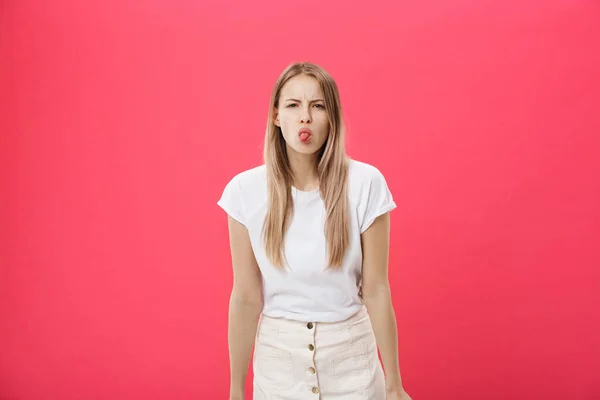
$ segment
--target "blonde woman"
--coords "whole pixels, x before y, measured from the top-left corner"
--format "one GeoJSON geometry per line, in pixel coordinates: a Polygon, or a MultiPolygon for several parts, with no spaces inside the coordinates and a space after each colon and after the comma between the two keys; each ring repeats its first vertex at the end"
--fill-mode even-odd
{"type": "Polygon", "coordinates": [[[347,158],[345,151],[342,112],[337,84],[323,68],[311,63],[297,63],[287,67],[277,81],[271,96],[264,149],[264,165],[240,172],[228,183],[218,203],[228,214],[228,226],[234,279],[229,311],[230,400],[241,400],[253,349],[254,400],[410,400],[403,388],[398,361],[396,319],[392,304],[388,279],[389,212],[396,207],[383,175],[374,166],[347,158]],[[383,364],[379,362],[378,348],[383,364]]]}

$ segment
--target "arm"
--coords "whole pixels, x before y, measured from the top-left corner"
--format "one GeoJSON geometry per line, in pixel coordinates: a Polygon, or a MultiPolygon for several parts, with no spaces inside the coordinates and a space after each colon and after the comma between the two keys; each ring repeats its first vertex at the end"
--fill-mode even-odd
{"type": "Polygon", "coordinates": [[[261,273],[254,256],[247,229],[241,224],[229,216],[228,221],[234,283],[230,298],[229,311],[228,340],[230,364],[230,399],[243,399],[245,383],[257,329],[258,321],[263,306],[261,273]]]}
{"type": "Polygon", "coordinates": [[[388,395],[393,393],[399,395],[403,394],[403,390],[398,359],[398,351],[396,319],[391,298],[391,293],[388,278],[389,241],[390,223],[390,215],[386,213],[376,219],[370,227],[363,233],[361,238],[363,250],[363,279],[362,290],[363,300],[370,316],[377,343],[381,354],[386,376],[386,384],[388,395]]]}

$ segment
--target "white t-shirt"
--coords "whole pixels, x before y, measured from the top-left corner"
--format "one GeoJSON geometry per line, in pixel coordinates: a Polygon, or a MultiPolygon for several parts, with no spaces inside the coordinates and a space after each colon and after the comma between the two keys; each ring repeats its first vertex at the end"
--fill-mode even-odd
{"type": "Polygon", "coordinates": [[[307,322],[336,322],[344,320],[356,313],[363,305],[359,295],[361,282],[362,258],[361,235],[377,217],[397,207],[382,173],[374,166],[350,159],[348,178],[348,192],[351,216],[350,245],[340,269],[327,268],[328,255],[324,229],[325,219],[325,208],[318,189],[311,191],[300,191],[292,186],[292,195],[294,202],[294,214],[286,237],[285,252],[288,264],[282,269],[273,266],[267,258],[262,239],[262,230],[268,203],[266,166],[262,165],[239,173],[227,184],[218,203],[229,215],[247,228],[252,246],[263,280],[263,314],[272,317],[279,317],[307,322]]]}

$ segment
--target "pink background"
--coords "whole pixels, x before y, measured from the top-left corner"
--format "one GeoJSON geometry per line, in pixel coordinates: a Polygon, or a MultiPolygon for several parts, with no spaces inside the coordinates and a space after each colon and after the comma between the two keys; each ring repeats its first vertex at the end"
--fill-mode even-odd
{"type": "Polygon", "coordinates": [[[600,312],[600,7],[596,1],[444,0],[421,2],[274,1],[108,0],[0,0],[0,175],[1,179],[0,270],[0,400],[219,400],[228,398],[227,314],[231,276],[225,214],[215,205],[225,184],[235,173],[260,163],[269,94],[276,77],[289,62],[308,59],[324,66],[339,83],[348,126],[348,151],[352,157],[375,165],[385,174],[399,207],[392,216],[391,277],[400,333],[400,358],[405,384],[415,400],[462,399],[600,399],[600,312]]]}

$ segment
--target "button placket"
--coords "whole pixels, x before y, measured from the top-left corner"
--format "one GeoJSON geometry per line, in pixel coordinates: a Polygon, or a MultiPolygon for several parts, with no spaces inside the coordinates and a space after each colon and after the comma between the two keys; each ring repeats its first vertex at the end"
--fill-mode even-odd
{"type": "Polygon", "coordinates": [[[315,334],[314,325],[312,322],[308,322],[306,326],[308,330],[310,330],[312,331],[310,335],[311,339],[310,343],[308,344],[308,348],[310,351],[314,351],[315,348],[313,343],[314,343],[315,334]]]}
{"type": "MultiPolygon", "coordinates": [[[[320,394],[317,371],[315,366],[314,359],[316,328],[314,323],[308,322],[305,327],[310,331],[310,341],[307,347],[309,351],[313,352],[311,359],[312,359],[312,365],[307,368],[306,370],[309,375],[309,390],[314,394],[320,394]]],[[[319,396],[315,398],[321,398],[319,396]]]]}

